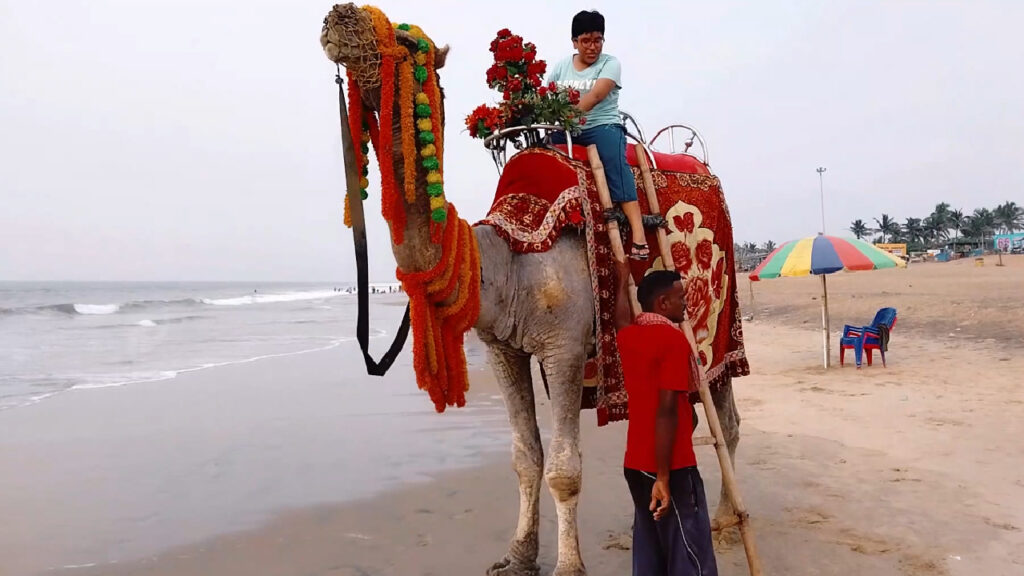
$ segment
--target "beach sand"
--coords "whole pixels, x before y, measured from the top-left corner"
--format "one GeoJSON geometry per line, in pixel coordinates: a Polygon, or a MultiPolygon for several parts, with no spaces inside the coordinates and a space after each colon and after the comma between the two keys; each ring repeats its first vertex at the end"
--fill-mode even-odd
{"type": "MultiPolygon", "coordinates": [[[[733,381],[742,421],[736,471],[754,527],[766,574],[1024,575],[1024,258],[1004,258],[1008,266],[997,268],[991,256],[980,269],[969,260],[947,264],[914,264],[907,270],[829,276],[834,368],[821,369],[820,282],[817,278],[781,279],[756,283],[752,306],[746,280],[739,281],[744,314],[754,314],[743,326],[753,375],[733,381]],[[843,323],[865,324],[880,306],[900,309],[886,367],[838,367],[837,334],[843,323]]],[[[481,411],[424,416],[425,427],[413,430],[397,421],[394,429],[360,431],[360,416],[339,409],[340,398],[311,383],[331,360],[324,352],[181,378],[171,386],[118,390],[105,400],[144,420],[160,413],[153,400],[180,402],[164,406],[167,430],[148,423],[110,422],[107,440],[123,447],[123,461],[107,457],[109,489],[139,495],[155,493],[131,486],[134,469],[177,446],[191,465],[176,465],[156,508],[166,511],[184,503],[201,513],[195,525],[218,528],[220,535],[170,534],[160,551],[91,558],[66,553],[73,531],[52,540],[44,529],[25,536],[10,521],[39,522],[18,512],[47,510],[54,522],[106,529],[88,501],[96,486],[86,484],[69,498],[27,503],[11,497],[11,489],[33,494],[32,473],[55,459],[91,457],[61,434],[4,443],[5,457],[16,444],[20,460],[37,451],[27,467],[5,471],[0,490],[6,523],[0,530],[0,574],[22,574],[74,558],[97,565],[44,572],[80,575],[411,575],[480,574],[504,553],[515,524],[518,499],[503,413],[492,404],[496,387],[488,372],[475,372],[469,406],[481,411]],[[278,513],[252,520],[252,526],[232,531],[226,511],[246,506],[215,506],[230,495],[205,489],[214,471],[199,466],[214,448],[226,444],[224,428],[243,435],[256,457],[269,455],[264,468],[250,469],[260,458],[249,457],[224,489],[246,488],[232,499],[274,499],[278,513]],[[332,484],[385,477],[395,481],[348,503],[328,504],[332,484]],[[332,440],[357,437],[366,447],[358,461],[332,462],[332,440]],[[402,478],[451,452],[461,469],[414,473],[424,481],[397,486],[402,478]],[[301,404],[284,403],[269,374],[286,373],[303,394],[301,404]],[[393,447],[411,442],[423,461],[409,467],[393,447]],[[260,381],[257,398],[239,403],[243,376],[260,381]],[[281,478],[304,478],[298,490],[281,478]],[[228,425],[211,425],[230,413],[228,425]],[[274,467],[289,465],[289,475],[274,467]]],[[[580,508],[581,545],[590,575],[628,575],[631,507],[621,469],[625,423],[597,429],[593,412],[583,414],[584,485],[580,508]]],[[[542,494],[541,553],[542,574],[554,568],[556,535],[551,497],[542,494]]],[[[68,417],[67,433],[96,399],[81,395],[54,399],[41,418],[68,417]]],[[[711,506],[718,504],[719,470],[711,448],[697,448],[711,506]]],[[[747,574],[742,548],[735,540],[720,545],[720,574],[747,574]]],[[[24,430],[38,435],[40,426],[13,426],[5,414],[0,432],[24,430]]],[[[429,405],[408,381],[409,400],[429,405]]],[[[50,494],[82,483],[67,477],[50,494]]],[[[549,407],[538,386],[545,424],[549,407]]]]}

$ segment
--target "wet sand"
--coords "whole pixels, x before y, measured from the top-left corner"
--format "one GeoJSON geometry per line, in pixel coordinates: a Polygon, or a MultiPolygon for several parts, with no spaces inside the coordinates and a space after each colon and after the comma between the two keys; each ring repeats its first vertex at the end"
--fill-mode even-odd
{"type": "MultiPolygon", "coordinates": [[[[745,313],[755,315],[744,327],[753,375],[734,381],[742,419],[737,474],[754,524],[766,574],[1011,575],[1024,573],[1024,341],[1024,258],[1006,258],[1007,267],[996,268],[991,257],[981,269],[969,262],[913,265],[905,271],[832,275],[829,280],[834,338],[843,322],[865,323],[879,306],[892,305],[901,310],[886,367],[838,367],[838,352],[833,350],[834,367],[826,373],[821,365],[820,284],[816,278],[771,280],[755,285],[755,304],[750,306],[746,282],[740,288],[745,313]]],[[[176,546],[171,538],[162,552],[120,556],[117,563],[53,571],[57,574],[247,575],[334,575],[479,574],[504,553],[516,519],[518,497],[507,446],[507,426],[500,411],[485,410],[486,418],[459,412],[428,418],[481,430],[495,425],[500,446],[465,447],[477,434],[455,437],[395,430],[392,439],[445,448],[430,454],[461,450],[474,467],[423,474],[430,480],[378,493],[350,503],[304,505],[295,498],[290,509],[249,528],[176,546]]],[[[582,550],[590,574],[628,574],[631,508],[620,468],[625,425],[597,428],[590,411],[583,416],[584,486],[580,512],[582,550]]],[[[278,451],[291,454],[302,478],[329,486],[334,468],[312,466],[330,455],[332,444],[321,436],[331,420],[355,437],[356,416],[330,418],[337,405],[310,389],[315,398],[287,410],[322,422],[305,434],[281,432],[296,423],[246,429],[259,454],[273,437],[278,451]]],[[[199,424],[227,400],[213,393],[210,399],[174,406],[180,425],[166,431],[170,437],[192,434],[193,448],[222,437],[222,432],[199,424]]],[[[553,569],[555,551],[554,507],[547,492],[542,495],[541,572],[553,569]]],[[[261,484],[252,457],[238,470],[255,476],[231,485],[253,487],[238,498],[279,499],[285,484],[261,484]]],[[[352,472],[357,476],[387,474],[403,465],[368,445],[365,460],[352,472]]],[[[721,574],[746,574],[741,545],[723,540],[718,558],[721,574]]],[[[717,504],[719,473],[711,448],[697,449],[711,505],[717,504]]],[[[0,542],[29,558],[48,550],[36,540],[2,528],[0,542]]],[[[166,498],[169,508],[208,482],[201,468],[183,469],[175,479],[193,487],[166,498]]],[[[489,373],[474,375],[472,403],[489,401],[495,391],[489,373]]],[[[90,516],[69,499],[51,503],[53,518],[90,516]]],[[[271,409],[264,419],[246,415],[254,406],[232,403],[237,419],[273,422],[271,409]]],[[[310,377],[298,356],[289,368],[298,387],[310,377]]],[[[237,375],[223,373],[213,385],[237,391],[237,375]]],[[[140,440],[128,461],[147,453],[147,443],[140,440]]],[[[175,443],[155,430],[149,442],[175,443]]],[[[409,381],[410,400],[426,404],[409,381]]],[[[282,465],[280,460],[267,459],[263,473],[282,465]]],[[[137,400],[125,399],[125,411],[139,410],[137,400]]],[[[35,438],[35,447],[44,453],[53,446],[35,438]]],[[[539,409],[546,422],[549,407],[543,399],[539,409]]],[[[111,423],[111,436],[123,428],[111,423]]]]}

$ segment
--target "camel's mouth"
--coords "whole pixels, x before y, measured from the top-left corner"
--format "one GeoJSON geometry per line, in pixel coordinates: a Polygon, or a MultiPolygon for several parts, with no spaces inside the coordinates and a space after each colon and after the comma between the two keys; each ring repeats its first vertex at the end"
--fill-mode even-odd
{"type": "MultiPolygon", "coordinates": [[[[324,19],[320,40],[324,51],[329,60],[346,68],[361,91],[364,104],[375,111],[380,111],[380,91],[382,84],[382,57],[376,34],[382,26],[391,27],[390,23],[375,22],[370,12],[359,8],[354,4],[348,3],[334,6],[324,19]]],[[[397,60],[413,59],[418,50],[420,40],[404,29],[394,28],[394,46],[391,50],[398,48],[397,60]]],[[[448,50],[447,45],[433,51],[434,58],[433,65],[434,71],[443,67],[448,50]]]]}

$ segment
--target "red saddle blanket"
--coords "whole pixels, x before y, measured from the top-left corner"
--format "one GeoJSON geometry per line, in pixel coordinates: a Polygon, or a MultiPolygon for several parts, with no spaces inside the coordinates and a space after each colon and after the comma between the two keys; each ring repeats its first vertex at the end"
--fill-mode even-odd
{"type": "MultiPolygon", "coordinates": [[[[597,324],[596,356],[587,363],[583,408],[596,408],[599,425],[627,418],[627,401],[616,344],[614,322],[614,275],[609,236],[584,147],[574,147],[574,161],[559,151],[532,147],[513,156],[504,168],[495,198],[487,215],[478,225],[491,225],[516,253],[543,252],[550,248],[566,228],[586,233],[597,324]]],[[[685,279],[688,316],[693,327],[708,384],[715,387],[728,378],[750,374],[744,348],[735,274],[732,225],[719,180],[691,155],[655,155],[659,168],[651,173],[661,212],[668,222],[666,229],[673,266],[685,279]]],[[[665,268],[655,230],[649,230],[647,243],[652,252],[649,261],[632,263],[634,281],[639,282],[648,270],[665,268]]],[[[650,213],[643,178],[630,153],[641,207],[645,214],[650,213]]],[[[630,239],[624,238],[628,252],[630,239]]]]}

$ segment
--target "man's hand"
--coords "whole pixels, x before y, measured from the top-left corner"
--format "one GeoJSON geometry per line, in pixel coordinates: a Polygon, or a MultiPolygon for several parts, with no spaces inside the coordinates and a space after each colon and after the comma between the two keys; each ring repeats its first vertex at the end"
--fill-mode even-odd
{"type": "Polygon", "coordinates": [[[660,478],[656,480],[652,490],[650,507],[649,508],[653,513],[654,519],[657,521],[662,519],[667,512],[671,502],[670,490],[668,480],[660,478]]]}

